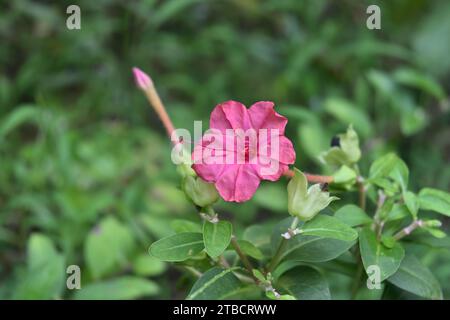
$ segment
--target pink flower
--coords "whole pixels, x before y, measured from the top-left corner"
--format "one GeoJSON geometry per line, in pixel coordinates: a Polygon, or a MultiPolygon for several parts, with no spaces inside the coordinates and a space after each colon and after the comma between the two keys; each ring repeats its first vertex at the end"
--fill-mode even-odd
{"type": "Polygon", "coordinates": [[[234,101],[228,101],[216,106],[210,117],[210,129],[205,133],[200,142],[195,148],[192,155],[194,160],[193,169],[205,181],[214,183],[221,197],[226,201],[243,202],[248,200],[253,196],[262,180],[277,181],[288,168],[288,165],[295,162],[295,152],[291,141],[284,135],[287,119],[274,111],[274,103],[269,101],[261,101],[254,104],[248,109],[241,103],[234,101]]]}

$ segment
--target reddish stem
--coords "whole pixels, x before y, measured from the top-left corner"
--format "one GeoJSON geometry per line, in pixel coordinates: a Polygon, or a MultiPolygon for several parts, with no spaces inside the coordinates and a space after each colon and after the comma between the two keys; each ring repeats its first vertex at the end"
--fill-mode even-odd
{"type": "MultiPolygon", "coordinates": [[[[333,177],[331,176],[316,175],[314,174],[304,173],[304,174],[309,182],[314,183],[332,183],[333,181],[333,177]]],[[[291,178],[294,176],[294,172],[293,170],[289,170],[284,173],[284,174],[286,177],[291,178]]]]}

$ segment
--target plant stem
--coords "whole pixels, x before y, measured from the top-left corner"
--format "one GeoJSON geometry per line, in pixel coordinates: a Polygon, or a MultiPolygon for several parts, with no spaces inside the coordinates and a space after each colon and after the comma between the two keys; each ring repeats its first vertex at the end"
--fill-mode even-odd
{"type": "MultiPolygon", "coordinates": [[[[272,272],[274,269],[278,264],[282,258],[282,256],[288,243],[288,239],[282,238],[282,239],[276,252],[268,267],[267,268],[267,272],[272,272]]],[[[290,229],[294,229],[298,226],[299,221],[297,217],[296,216],[291,224],[290,229]]]]}
{"type": "Polygon", "coordinates": [[[231,243],[236,252],[239,256],[242,262],[245,267],[250,273],[253,279],[254,278],[256,282],[257,280],[253,275],[253,270],[254,268],[250,261],[249,261],[247,257],[243,252],[238,243],[235,236],[233,234],[231,238],[231,243]]]}
{"type": "MultiPolygon", "coordinates": [[[[313,174],[305,173],[304,174],[309,182],[314,183],[332,183],[334,179],[332,176],[317,175],[313,174]]],[[[294,172],[293,170],[289,170],[284,173],[284,174],[286,177],[291,178],[294,176],[294,172]]]]}
{"type": "Polygon", "coordinates": [[[394,239],[397,240],[399,240],[408,235],[416,229],[423,226],[424,224],[423,220],[416,220],[411,223],[411,224],[404,228],[400,231],[394,235],[394,239]]]}
{"type": "MultiPolygon", "coordinates": [[[[250,273],[253,279],[258,283],[258,281],[253,275],[253,271],[254,267],[253,266],[245,254],[240,247],[236,239],[235,235],[232,235],[231,240],[231,244],[236,252],[240,258],[242,262],[245,267],[250,273]]],[[[213,206],[208,206],[203,209],[207,211],[210,216],[216,216],[216,213],[212,207],[213,206]]],[[[222,256],[220,257],[219,258],[219,262],[224,266],[228,265],[228,262],[222,256]]]]}
{"type": "Polygon", "coordinates": [[[223,255],[220,255],[218,259],[219,262],[221,266],[223,266],[225,268],[230,268],[230,266],[228,262],[224,257],[223,255]]]}

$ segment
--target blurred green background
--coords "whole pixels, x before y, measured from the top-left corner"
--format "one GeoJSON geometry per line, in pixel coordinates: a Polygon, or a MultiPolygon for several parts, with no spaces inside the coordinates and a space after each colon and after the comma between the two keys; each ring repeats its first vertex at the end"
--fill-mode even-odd
{"type": "MultiPolygon", "coordinates": [[[[208,120],[210,112],[217,103],[231,99],[240,101],[249,106],[258,100],[274,100],[278,111],[289,118],[287,135],[293,140],[297,153],[296,166],[310,172],[327,173],[316,156],[328,147],[331,137],[352,123],[361,137],[363,156],[362,167],[364,173],[374,158],[389,151],[397,152],[410,167],[411,190],[426,186],[450,190],[450,121],[449,106],[450,78],[450,2],[443,0],[352,1],[244,0],[225,1],[165,0],[121,1],[117,0],[79,1],[41,1],[17,0],[2,2],[0,13],[0,299],[106,298],[184,298],[193,279],[175,266],[169,267],[146,254],[151,241],[172,233],[177,219],[196,219],[195,210],[178,188],[179,180],[170,159],[170,145],[161,124],[133,82],[131,67],[138,66],[151,75],[176,126],[193,130],[193,120],[208,120]],[[66,290],[67,265],[80,265],[83,290],[66,290]],[[66,25],[66,7],[75,3],[81,7],[81,30],[67,30],[66,25]],[[366,9],[371,3],[381,6],[381,30],[368,30],[366,9]]],[[[279,220],[286,216],[285,182],[263,184],[252,201],[239,205],[220,203],[217,208],[233,221],[238,233],[254,221],[279,220]]],[[[423,245],[425,263],[431,267],[443,286],[445,297],[450,298],[450,244],[445,240],[436,250],[423,245]]],[[[345,298],[336,287],[335,297],[345,298]]]]}

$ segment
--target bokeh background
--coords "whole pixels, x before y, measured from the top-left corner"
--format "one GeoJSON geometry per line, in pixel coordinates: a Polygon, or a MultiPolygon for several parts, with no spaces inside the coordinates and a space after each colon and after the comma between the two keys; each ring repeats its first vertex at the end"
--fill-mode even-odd
{"type": "MultiPolygon", "coordinates": [[[[151,75],[176,126],[193,130],[193,120],[208,120],[210,111],[217,103],[230,99],[241,101],[248,106],[257,100],[273,100],[278,110],[289,118],[287,135],[293,140],[297,153],[296,166],[308,172],[328,173],[316,156],[328,147],[331,137],[352,123],[360,136],[363,150],[362,170],[366,172],[372,160],[390,150],[399,154],[409,166],[411,190],[418,191],[422,186],[450,190],[450,120],[449,107],[450,77],[450,3],[444,0],[348,1],[249,0],[211,1],[187,0],[150,0],[46,1],[16,0],[0,3],[0,299],[108,298],[184,298],[194,279],[176,267],[160,263],[146,253],[151,242],[173,232],[174,219],[196,219],[195,210],[179,189],[179,181],[170,158],[170,144],[159,121],[133,83],[131,67],[138,66],[151,75]],[[67,265],[79,265],[82,273],[82,290],[69,291],[65,286],[67,265]],[[77,3],[81,9],[81,30],[67,30],[66,25],[66,7],[77,3]],[[381,6],[381,30],[368,30],[366,9],[371,3],[381,6]]],[[[219,203],[217,209],[235,224],[238,233],[255,221],[278,220],[286,216],[285,182],[263,184],[252,201],[239,205],[219,203]]],[[[450,298],[450,241],[446,238],[421,245],[425,264],[431,268],[443,286],[444,296],[450,298]]],[[[336,277],[331,287],[334,298],[348,298],[340,285],[348,280],[336,277]]]]}

